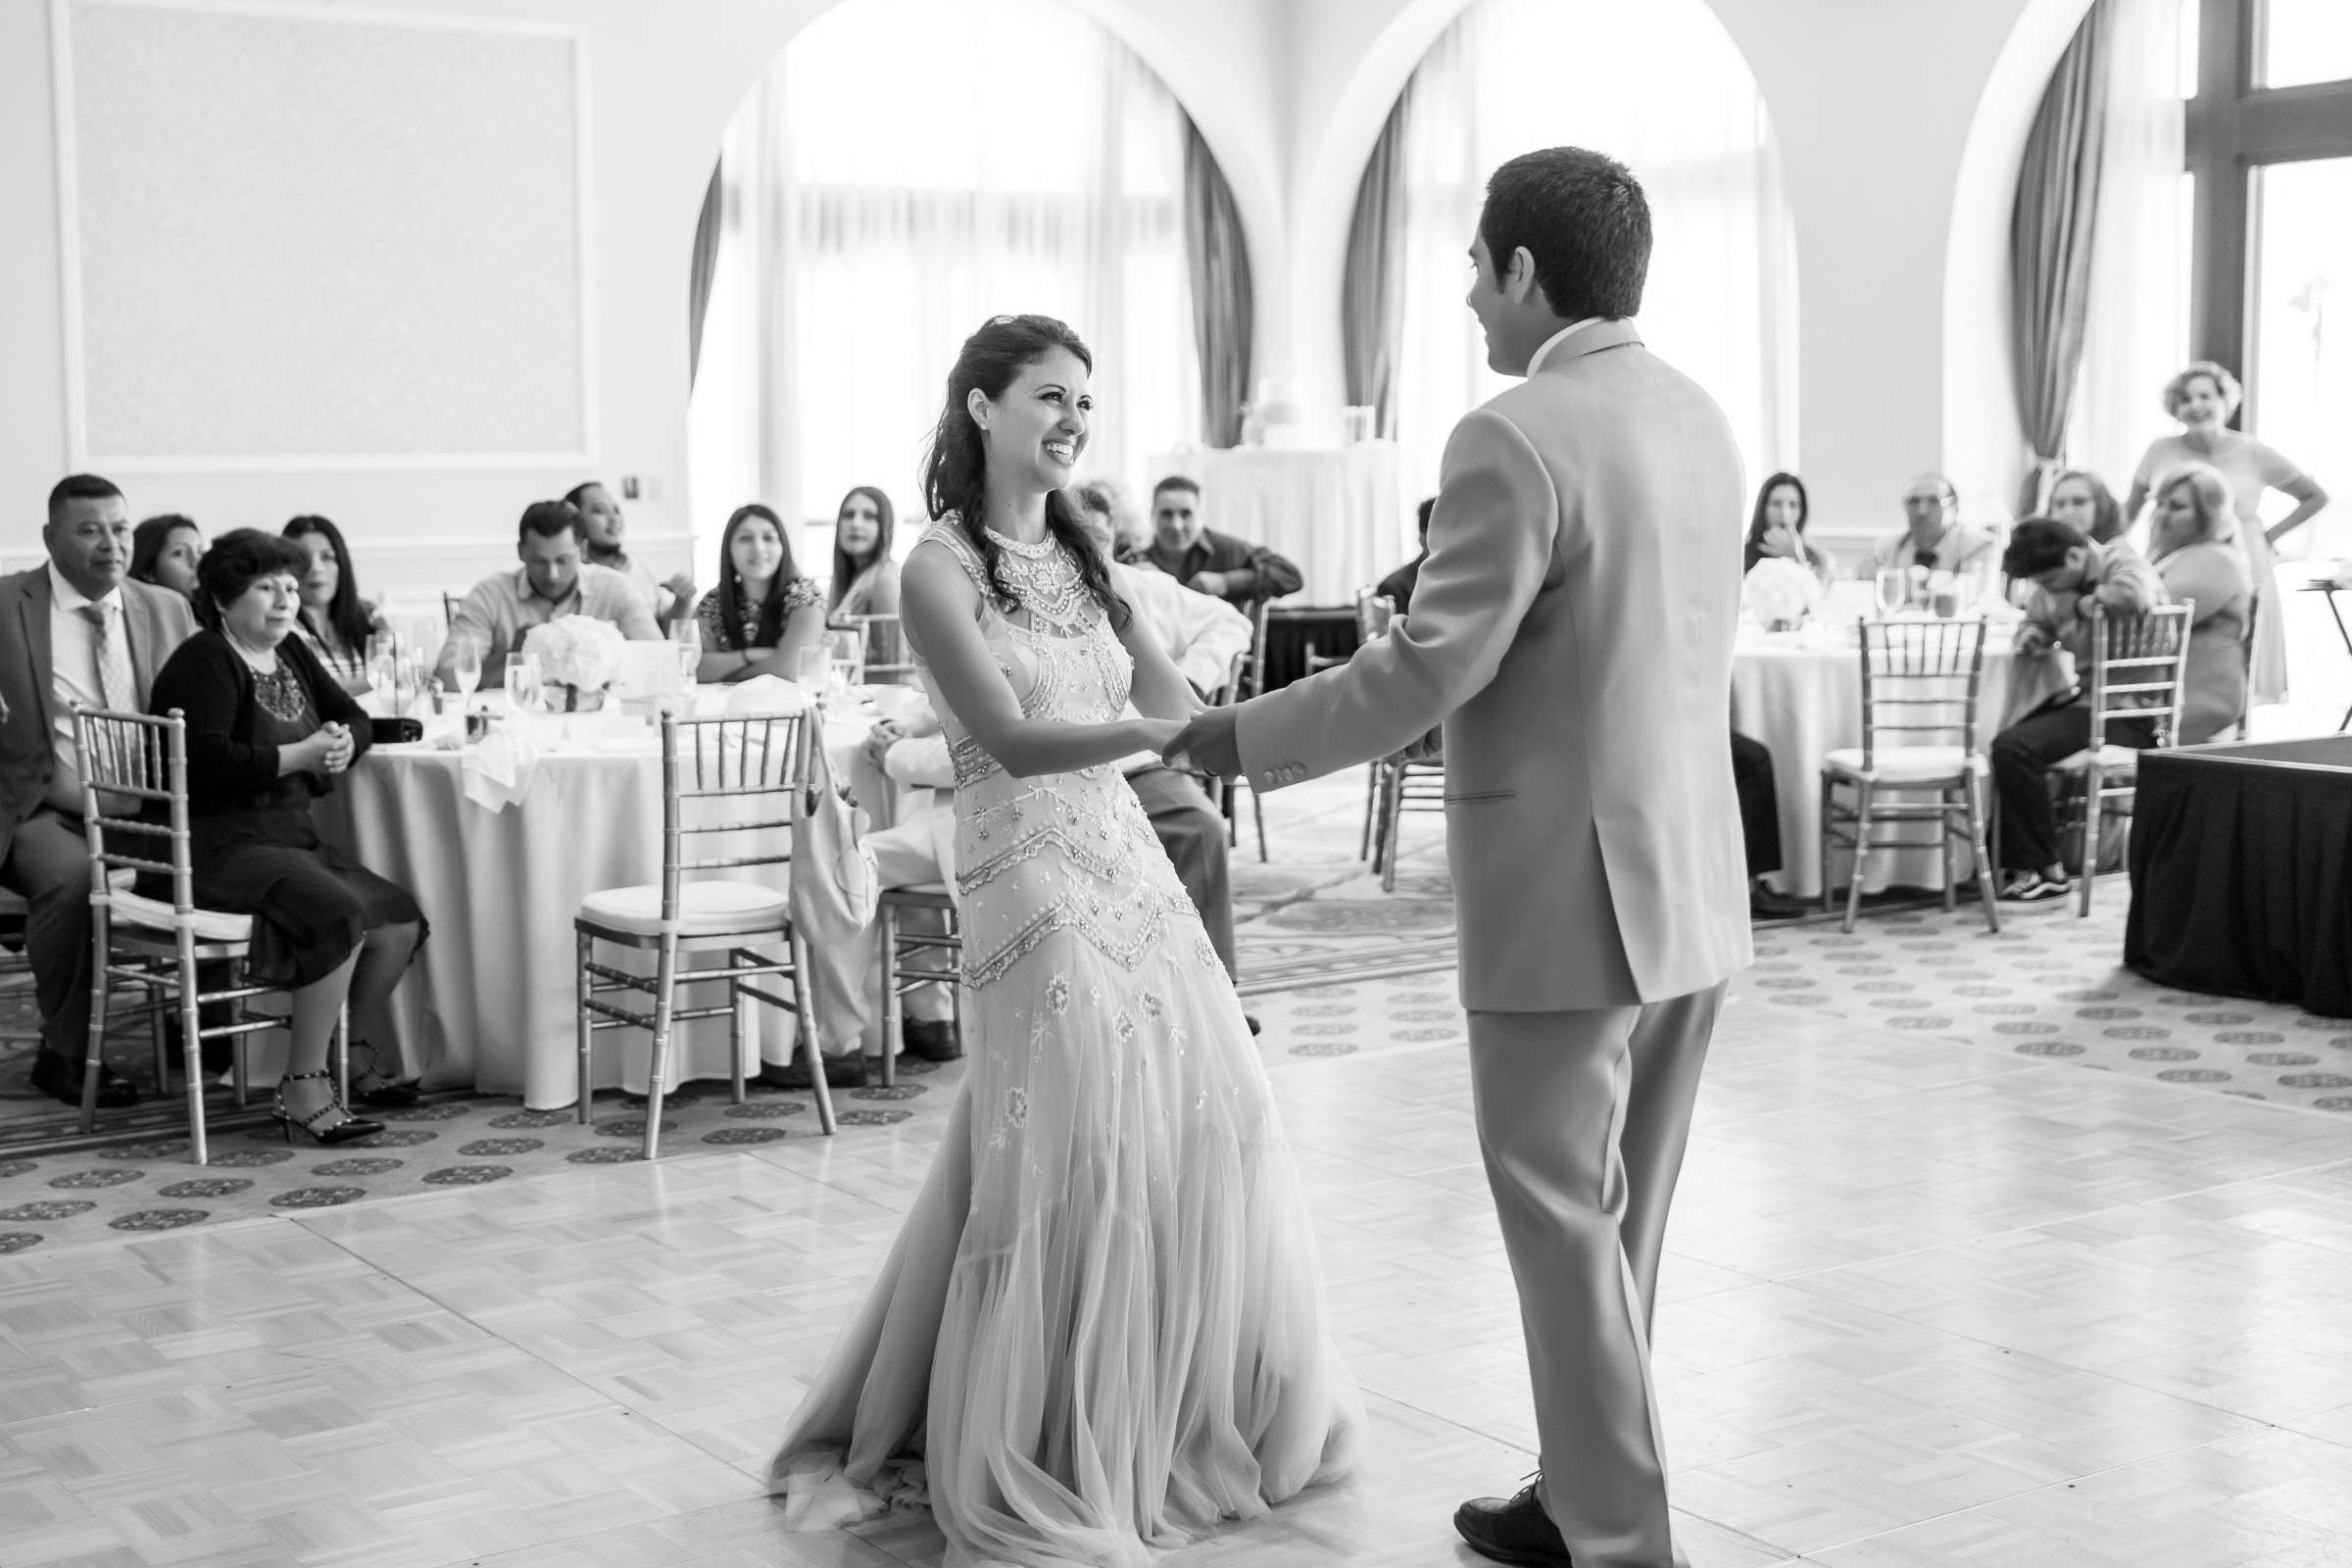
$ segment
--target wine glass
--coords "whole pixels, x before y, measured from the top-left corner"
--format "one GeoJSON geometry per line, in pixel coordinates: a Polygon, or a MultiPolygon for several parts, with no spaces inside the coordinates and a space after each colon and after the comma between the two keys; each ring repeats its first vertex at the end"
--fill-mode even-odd
{"type": "Polygon", "coordinates": [[[1891,617],[1907,601],[1907,574],[1900,567],[1876,571],[1874,584],[1876,601],[1882,617],[1891,617]]]}
{"type": "Polygon", "coordinates": [[[461,712],[468,706],[471,696],[479,688],[485,650],[480,640],[469,635],[453,639],[450,660],[450,677],[459,694],[461,712]]]}
{"type": "Polygon", "coordinates": [[[825,633],[826,654],[830,670],[830,689],[836,696],[845,696],[857,682],[864,666],[864,635],[857,629],[830,630],[825,633]]]}
{"type": "Polygon", "coordinates": [[[539,705],[542,683],[540,667],[535,656],[517,653],[509,655],[506,662],[505,690],[510,707],[515,713],[520,714],[535,710],[539,705]]]}

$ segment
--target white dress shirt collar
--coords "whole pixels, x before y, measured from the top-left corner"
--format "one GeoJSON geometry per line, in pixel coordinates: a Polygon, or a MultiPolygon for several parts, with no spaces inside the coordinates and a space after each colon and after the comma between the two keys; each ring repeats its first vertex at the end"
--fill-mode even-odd
{"type": "Polygon", "coordinates": [[[86,606],[94,604],[105,610],[121,611],[122,595],[119,584],[95,601],[83,594],[69,581],[52,561],[47,566],[55,603],[66,612],[77,613],[86,606]]]}
{"type": "Polygon", "coordinates": [[[1573,322],[1554,333],[1540,346],[1531,358],[1526,374],[1531,376],[1539,371],[1549,355],[1570,336],[1584,328],[1601,322],[1605,318],[1586,318],[1573,322]]]}

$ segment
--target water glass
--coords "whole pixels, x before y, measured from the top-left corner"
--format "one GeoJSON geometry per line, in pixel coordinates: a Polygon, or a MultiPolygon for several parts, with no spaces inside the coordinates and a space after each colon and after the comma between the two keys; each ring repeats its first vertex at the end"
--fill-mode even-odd
{"type": "Polygon", "coordinates": [[[681,615],[671,628],[682,686],[690,688],[697,684],[701,660],[703,656],[703,643],[699,621],[691,614],[681,615]]]}
{"type": "Polygon", "coordinates": [[[1908,602],[1908,589],[1907,574],[1900,568],[1880,569],[1875,575],[1876,602],[1882,617],[1890,617],[1908,602]]]}
{"type": "Polygon", "coordinates": [[[540,667],[535,656],[524,654],[510,654],[506,662],[505,690],[510,708],[518,714],[535,710],[539,705],[542,683],[540,667]]]}

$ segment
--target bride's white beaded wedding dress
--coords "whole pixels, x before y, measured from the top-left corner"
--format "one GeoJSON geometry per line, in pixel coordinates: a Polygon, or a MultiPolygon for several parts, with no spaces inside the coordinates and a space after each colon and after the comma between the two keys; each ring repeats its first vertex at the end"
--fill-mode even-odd
{"type": "MultiPolygon", "coordinates": [[[[917,660],[954,755],[968,1063],[936,1161],[888,1256],[794,1420],[769,1473],[796,1525],[822,1524],[927,1501],[948,1543],[948,1563],[1128,1563],[1344,1473],[1362,1422],[1360,1398],[1329,1337],[1316,1250],[1300,1189],[1239,1002],[1169,861],[1115,763],[1024,779],[1008,775],[963,730],[917,660]]],[[[1001,539],[1001,571],[1020,607],[998,612],[980,554],[953,517],[932,526],[917,549],[949,551],[980,590],[982,634],[1029,717],[1102,724],[1125,710],[1133,666],[1063,549],[1001,539]]]]}

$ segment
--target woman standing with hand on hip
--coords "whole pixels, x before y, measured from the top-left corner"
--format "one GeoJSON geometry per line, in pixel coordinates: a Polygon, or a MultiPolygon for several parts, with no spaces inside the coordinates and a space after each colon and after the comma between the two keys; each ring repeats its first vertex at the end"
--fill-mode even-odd
{"type": "Polygon", "coordinates": [[[2186,463],[2202,463],[2216,468],[2229,484],[2238,524],[2238,542],[2245,555],[2258,606],[2250,699],[2254,704],[2283,702],[2287,688],[2286,644],[2276,585],[2274,546],[2328,505],[2327,493],[2288,459],[2257,439],[2227,427],[2241,399],[2240,385],[2227,369],[2210,361],[2198,361],[2175,375],[2163,390],[2166,412],[2180,422],[2180,432],[2153,441],[2137,466],[2123,513],[2127,522],[2136,518],[2156,480],[2186,463]],[[2266,530],[2258,512],[2263,493],[2275,487],[2298,503],[2288,514],[2266,530]]]}

